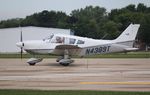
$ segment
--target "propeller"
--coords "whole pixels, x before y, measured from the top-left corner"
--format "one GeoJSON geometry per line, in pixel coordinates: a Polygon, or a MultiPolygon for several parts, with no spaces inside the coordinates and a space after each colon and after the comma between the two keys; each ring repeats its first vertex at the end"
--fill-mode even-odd
{"type": "Polygon", "coordinates": [[[22,56],[20,56],[22,60],[23,55],[22,57],[23,53],[23,45],[24,47],[23,38],[22,29],[19,25],[20,31],[21,29],[20,34],[20,42],[16,43],[17,46],[20,47],[21,51],[20,49],[20,55],[22,56]]]}
{"type": "Polygon", "coordinates": [[[23,45],[24,46],[22,33],[22,28],[19,29],[21,29],[20,34],[20,41],[22,44],[22,45],[20,48],[21,49],[20,54],[22,56],[20,56],[22,60],[23,51],[23,47],[22,47],[23,45]]]}

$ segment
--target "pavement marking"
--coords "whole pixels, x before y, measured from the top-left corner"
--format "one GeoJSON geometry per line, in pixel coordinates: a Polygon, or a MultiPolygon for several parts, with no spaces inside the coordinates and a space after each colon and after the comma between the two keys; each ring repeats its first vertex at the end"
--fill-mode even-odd
{"type": "Polygon", "coordinates": [[[97,85],[95,84],[100,85],[150,85],[150,82],[80,82],[80,84],[94,84],[97,85]]]}

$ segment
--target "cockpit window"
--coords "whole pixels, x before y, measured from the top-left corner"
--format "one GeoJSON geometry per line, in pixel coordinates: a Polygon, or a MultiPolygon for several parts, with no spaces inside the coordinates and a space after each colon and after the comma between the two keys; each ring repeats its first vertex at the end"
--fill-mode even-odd
{"type": "Polygon", "coordinates": [[[64,43],[64,37],[58,37],[57,35],[56,39],[56,43],[64,43]]]}
{"type": "Polygon", "coordinates": [[[51,42],[54,43],[64,43],[64,39],[65,41],[64,37],[62,37],[56,36],[55,38],[54,36],[54,40],[53,38],[51,42]]]}
{"type": "Polygon", "coordinates": [[[51,39],[51,43],[56,43],[69,44],[75,44],[76,41],[77,40],[72,38],[59,36],[54,36],[52,40],[51,39]]]}
{"type": "Polygon", "coordinates": [[[84,44],[85,42],[81,40],[79,40],[78,39],[77,44],[84,44]]]}

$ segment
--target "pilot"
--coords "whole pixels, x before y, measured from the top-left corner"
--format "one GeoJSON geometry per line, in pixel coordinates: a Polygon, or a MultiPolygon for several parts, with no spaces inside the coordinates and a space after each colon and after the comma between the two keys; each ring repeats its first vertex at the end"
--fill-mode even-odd
{"type": "Polygon", "coordinates": [[[56,37],[56,43],[64,43],[64,36],[63,38],[59,37],[56,37]]]}

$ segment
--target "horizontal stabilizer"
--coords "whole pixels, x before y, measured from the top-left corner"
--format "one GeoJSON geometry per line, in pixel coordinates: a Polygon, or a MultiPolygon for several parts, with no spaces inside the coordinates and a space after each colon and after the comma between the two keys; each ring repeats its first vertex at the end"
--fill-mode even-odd
{"type": "Polygon", "coordinates": [[[139,49],[140,48],[125,48],[125,51],[135,51],[139,49]]]}

